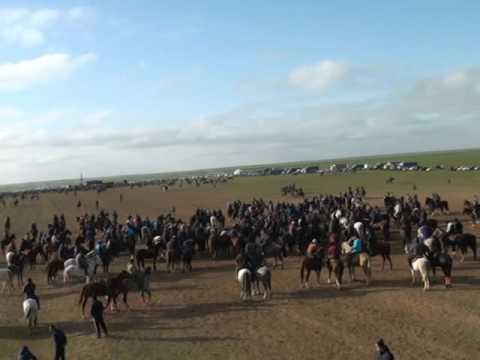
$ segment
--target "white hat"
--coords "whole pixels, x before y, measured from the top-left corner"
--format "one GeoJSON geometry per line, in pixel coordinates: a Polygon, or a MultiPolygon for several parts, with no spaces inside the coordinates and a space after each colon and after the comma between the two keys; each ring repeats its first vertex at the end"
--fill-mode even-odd
{"type": "Polygon", "coordinates": [[[318,242],[316,241],[318,240],[314,239],[313,238],[312,243],[316,244],[318,242]]]}

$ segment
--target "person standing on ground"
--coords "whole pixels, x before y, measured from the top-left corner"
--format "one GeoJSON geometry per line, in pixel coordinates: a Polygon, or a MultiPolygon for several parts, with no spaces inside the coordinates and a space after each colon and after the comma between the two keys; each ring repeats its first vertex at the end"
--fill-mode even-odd
{"type": "Polygon", "coordinates": [[[375,345],[376,349],[376,360],[394,360],[394,356],[391,352],[387,345],[385,344],[383,339],[381,339],[377,341],[375,345]]]}
{"type": "Polygon", "coordinates": [[[94,320],[95,327],[97,334],[97,338],[101,338],[101,336],[102,330],[106,337],[107,335],[108,337],[108,333],[104,320],[104,315],[103,317],[104,309],[103,305],[95,296],[93,299],[94,301],[91,308],[91,315],[94,320]]]}
{"type": "Polygon", "coordinates": [[[50,332],[52,333],[54,341],[55,347],[55,355],[54,360],[65,360],[66,358],[66,353],[65,349],[67,344],[67,340],[66,336],[64,332],[53,325],[50,325],[50,332]]]}

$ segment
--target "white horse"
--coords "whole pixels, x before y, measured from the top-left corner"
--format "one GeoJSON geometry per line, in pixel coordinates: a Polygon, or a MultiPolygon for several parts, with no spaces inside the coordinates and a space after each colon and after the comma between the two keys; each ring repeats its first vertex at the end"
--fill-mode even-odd
{"type": "Polygon", "coordinates": [[[25,300],[24,301],[23,303],[24,319],[28,321],[28,325],[30,329],[37,327],[38,323],[38,314],[39,312],[38,305],[35,299],[30,298],[25,300]]]}
{"type": "Polygon", "coordinates": [[[241,290],[240,294],[240,298],[243,300],[247,300],[251,298],[252,293],[251,295],[252,286],[251,281],[252,279],[252,275],[249,269],[243,268],[237,271],[237,281],[239,282],[241,290]]]}
{"type": "Polygon", "coordinates": [[[422,257],[417,259],[416,259],[411,262],[410,269],[412,277],[412,284],[413,286],[416,282],[417,275],[420,274],[424,283],[424,291],[426,291],[430,289],[430,274],[429,276],[430,265],[429,261],[426,257],[422,257]]]}
{"type": "Polygon", "coordinates": [[[13,260],[15,256],[15,252],[11,251],[8,251],[5,256],[6,258],[6,262],[7,266],[11,266],[13,264],[13,260]]]}
{"type": "Polygon", "coordinates": [[[256,276],[257,280],[253,285],[254,289],[254,295],[256,295],[260,294],[259,283],[261,283],[264,291],[263,295],[264,299],[265,300],[270,299],[272,296],[271,281],[272,277],[272,273],[271,269],[267,266],[263,266],[259,268],[258,268],[256,272],[256,276]]]}
{"type": "Polygon", "coordinates": [[[2,293],[4,293],[8,288],[9,292],[10,292],[14,290],[13,279],[14,275],[12,271],[10,269],[6,268],[0,268],[0,280],[3,284],[2,289],[2,293]]]}
{"type": "MultiPolygon", "coordinates": [[[[67,284],[72,277],[79,277],[81,278],[86,276],[84,270],[79,267],[75,259],[70,259],[65,262],[66,267],[64,268],[64,272],[63,276],[64,284],[67,284]]],[[[87,264],[87,269],[86,284],[92,281],[95,275],[96,267],[102,264],[101,260],[94,250],[85,255],[87,264]]]]}

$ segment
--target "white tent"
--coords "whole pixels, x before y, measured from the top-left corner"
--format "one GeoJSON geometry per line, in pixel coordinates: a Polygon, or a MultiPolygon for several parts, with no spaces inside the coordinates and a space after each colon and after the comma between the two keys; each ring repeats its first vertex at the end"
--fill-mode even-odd
{"type": "Polygon", "coordinates": [[[240,169],[236,169],[233,173],[234,176],[238,176],[242,175],[243,171],[240,169]]]}

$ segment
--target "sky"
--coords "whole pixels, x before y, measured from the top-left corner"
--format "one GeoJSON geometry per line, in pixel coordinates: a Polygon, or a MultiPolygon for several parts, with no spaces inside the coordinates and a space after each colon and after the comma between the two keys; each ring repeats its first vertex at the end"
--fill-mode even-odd
{"type": "Polygon", "coordinates": [[[0,184],[70,178],[102,176],[188,170],[249,164],[296,161],[391,153],[477,147],[480,130],[480,36],[480,1],[412,0],[394,2],[386,1],[225,1],[129,1],[8,1],[0,0],[0,184]]]}

